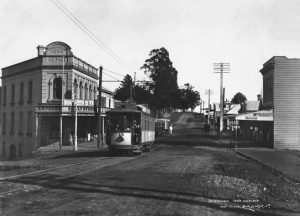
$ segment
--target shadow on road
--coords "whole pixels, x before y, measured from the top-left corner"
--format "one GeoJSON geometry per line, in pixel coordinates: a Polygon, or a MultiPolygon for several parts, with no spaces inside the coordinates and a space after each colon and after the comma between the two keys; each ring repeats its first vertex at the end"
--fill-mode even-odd
{"type": "Polygon", "coordinates": [[[126,196],[146,199],[150,199],[175,202],[194,205],[197,205],[219,210],[231,212],[240,213],[244,215],[260,215],[264,216],[277,215],[273,213],[256,212],[245,209],[237,208],[225,208],[220,205],[221,204],[210,202],[206,199],[214,200],[219,198],[211,197],[207,197],[199,195],[189,193],[185,193],[170,191],[166,191],[154,189],[149,189],[134,187],[127,187],[108,185],[94,184],[78,181],[78,177],[63,177],[58,175],[48,174],[47,175],[43,175],[35,176],[28,176],[13,180],[6,180],[7,182],[11,182],[41,186],[46,188],[57,189],[80,192],[87,193],[94,193],[106,194],[116,196],[126,196]]]}

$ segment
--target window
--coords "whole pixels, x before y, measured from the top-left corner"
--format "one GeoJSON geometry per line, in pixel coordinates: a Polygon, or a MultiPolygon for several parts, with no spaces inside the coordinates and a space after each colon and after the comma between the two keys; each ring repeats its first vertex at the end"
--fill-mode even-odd
{"type": "Polygon", "coordinates": [[[15,117],[14,112],[11,112],[11,123],[10,127],[11,125],[10,130],[10,135],[13,135],[14,133],[14,127],[15,117]]]}
{"type": "Polygon", "coordinates": [[[10,152],[9,159],[16,159],[16,148],[14,144],[13,144],[11,145],[10,146],[10,152]]]}
{"type": "Polygon", "coordinates": [[[89,100],[93,100],[92,95],[93,95],[92,92],[92,88],[90,84],[89,91],[89,100]]]}
{"type": "Polygon", "coordinates": [[[109,99],[109,104],[108,108],[111,108],[111,99],[109,99]]]}
{"type": "Polygon", "coordinates": [[[6,155],[6,151],[5,144],[6,146],[5,142],[2,142],[2,155],[5,156],[6,155]]]}
{"type": "Polygon", "coordinates": [[[105,97],[101,97],[101,107],[106,107],[106,98],[105,97]]]}
{"type": "Polygon", "coordinates": [[[74,93],[76,97],[77,100],[78,98],[78,84],[76,78],[74,81],[74,93]]]}
{"type": "Polygon", "coordinates": [[[11,89],[11,105],[14,105],[15,103],[15,84],[12,84],[11,89]]]}
{"type": "Polygon", "coordinates": [[[270,79],[270,100],[273,101],[274,91],[273,93],[274,88],[273,90],[274,82],[273,84],[274,80],[273,82],[273,76],[271,76],[270,79]]]}
{"type": "Polygon", "coordinates": [[[88,100],[88,94],[89,96],[88,91],[88,86],[89,85],[85,84],[85,90],[84,88],[85,94],[85,98],[83,99],[88,100]]]}
{"type": "Polygon", "coordinates": [[[19,103],[21,106],[24,102],[24,84],[22,81],[20,84],[20,98],[19,103]]]}
{"type": "Polygon", "coordinates": [[[19,157],[21,158],[23,155],[23,145],[21,142],[19,145],[19,157]]]}
{"type": "Polygon", "coordinates": [[[2,116],[2,134],[6,134],[6,113],[3,113],[2,116]]]}
{"type": "Polygon", "coordinates": [[[94,100],[97,100],[97,94],[96,87],[94,87],[94,100]]]}
{"type": "Polygon", "coordinates": [[[82,100],[83,98],[83,87],[82,82],[80,82],[79,87],[79,99],[82,100]]]}
{"type": "Polygon", "coordinates": [[[23,112],[20,112],[19,115],[19,135],[23,135],[23,126],[24,122],[23,124],[24,120],[24,117],[23,112]]]}
{"type": "Polygon", "coordinates": [[[7,101],[6,94],[7,93],[6,89],[7,91],[6,86],[3,86],[3,105],[6,105],[6,99],[7,101]]]}
{"type": "Polygon", "coordinates": [[[33,87],[33,82],[30,80],[28,83],[28,99],[27,103],[30,103],[28,104],[32,103],[32,99],[33,87]]]}
{"type": "Polygon", "coordinates": [[[54,79],[53,84],[53,98],[56,99],[62,99],[62,79],[59,77],[58,77],[54,79]]]}
{"type": "Polygon", "coordinates": [[[33,116],[32,111],[29,111],[28,113],[27,128],[27,136],[32,136],[32,125],[33,119],[32,121],[33,116]]]}

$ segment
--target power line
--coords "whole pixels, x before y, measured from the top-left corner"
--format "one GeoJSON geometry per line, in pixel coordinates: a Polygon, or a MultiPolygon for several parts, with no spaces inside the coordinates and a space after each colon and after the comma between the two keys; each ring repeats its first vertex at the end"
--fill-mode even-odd
{"type": "Polygon", "coordinates": [[[58,1],[50,0],[72,21],[77,27],[78,27],[89,37],[100,47],[110,56],[120,65],[126,70],[130,73],[132,73],[132,71],[130,67],[119,57],[113,52],[94,34],[74,15],[61,3],[58,1]]]}
{"type": "Polygon", "coordinates": [[[118,56],[107,46],[106,46],[104,42],[103,42],[92,32],[74,15],[60,2],[57,0],[57,3],[61,5],[77,22],[85,28],[88,33],[89,33],[99,42],[109,51],[109,53],[119,60],[122,64],[125,64],[122,66],[126,66],[128,70],[129,69],[132,70],[129,65],[128,65],[118,56]]]}
{"type": "Polygon", "coordinates": [[[118,81],[120,81],[120,80],[104,72],[102,73],[118,81]]]}
{"type": "Polygon", "coordinates": [[[124,74],[118,73],[111,70],[106,69],[102,69],[110,73],[121,76],[124,76],[124,74]]]}

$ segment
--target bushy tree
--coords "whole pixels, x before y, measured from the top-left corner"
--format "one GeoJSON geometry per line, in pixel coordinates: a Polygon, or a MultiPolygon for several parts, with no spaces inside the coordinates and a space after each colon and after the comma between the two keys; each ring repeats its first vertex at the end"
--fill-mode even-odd
{"type": "Polygon", "coordinates": [[[186,83],[183,88],[180,88],[178,92],[179,92],[179,96],[177,102],[178,100],[177,106],[178,104],[177,108],[181,109],[184,111],[189,109],[193,110],[194,108],[200,104],[200,95],[198,91],[194,91],[194,87],[188,83],[186,83]]]}
{"type": "Polygon", "coordinates": [[[158,111],[170,108],[176,108],[176,98],[178,94],[177,74],[178,74],[177,70],[173,66],[171,60],[170,60],[168,51],[164,47],[152,50],[149,54],[150,58],[146,60],[144,64],[141,68],[150,79],[151,80],[148,84],[148,89],[152,92],[153,96],[150,104],[154,109],[158,111]]]}
{"type": "Polygon", "coordinates": [[[240,92],[239,92],[235,94],[231,101],[232,104],[240,104],[246,101],[247,101],[247,99],[245,95],[244,95],[240,92]]]}

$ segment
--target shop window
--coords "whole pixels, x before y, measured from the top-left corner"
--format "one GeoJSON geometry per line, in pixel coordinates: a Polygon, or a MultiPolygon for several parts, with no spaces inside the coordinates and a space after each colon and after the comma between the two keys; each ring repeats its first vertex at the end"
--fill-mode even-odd
{"type": "Polygon", "coordinates": [[[56,77],[53,82],[53,98],[56,99],[62,99],[62,81],[61,77],[56,77]]]}

